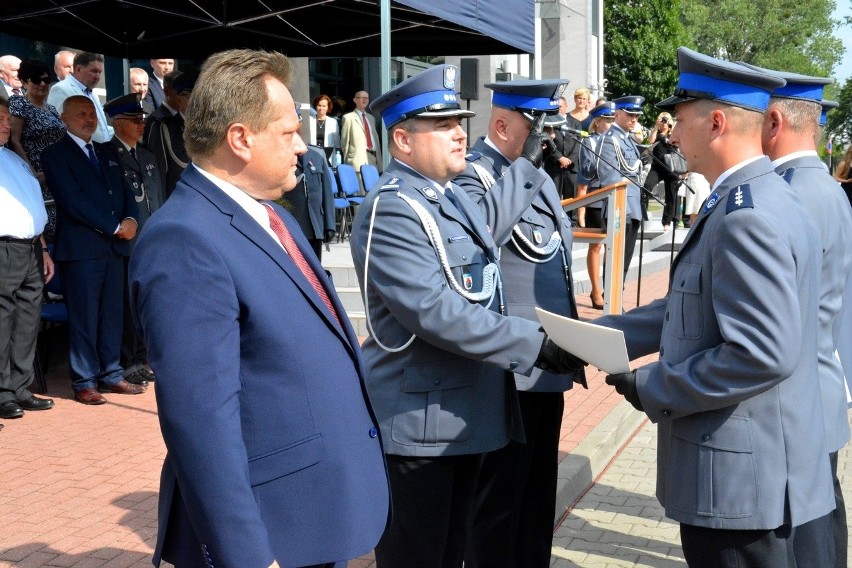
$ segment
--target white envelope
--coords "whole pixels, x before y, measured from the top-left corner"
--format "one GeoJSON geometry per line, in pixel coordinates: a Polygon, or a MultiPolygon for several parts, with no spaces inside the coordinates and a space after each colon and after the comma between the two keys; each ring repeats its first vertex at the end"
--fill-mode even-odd
{"type": "Polygon", "coordinates": [[[623,331],[564,317],[536,307],[536,313],[545,331],[553,342],[563,349],[610,374],[630,372],[628,356],[623,331]]]}

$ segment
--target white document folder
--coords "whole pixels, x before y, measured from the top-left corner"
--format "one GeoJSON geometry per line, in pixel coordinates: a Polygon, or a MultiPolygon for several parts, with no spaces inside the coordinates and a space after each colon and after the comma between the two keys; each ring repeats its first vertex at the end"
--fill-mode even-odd
{"type": "Polygon", "coordinates": [[[536,313],[545,331],[553,342],[563,349],[610,374],[622,373],[630,371],[628,356],[623,331],[564,317],[536,307],[536,313]]]}

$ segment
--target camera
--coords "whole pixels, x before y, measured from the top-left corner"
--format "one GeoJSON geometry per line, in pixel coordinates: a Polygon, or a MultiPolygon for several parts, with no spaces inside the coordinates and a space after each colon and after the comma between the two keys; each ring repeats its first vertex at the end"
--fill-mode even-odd
{"type": "Polygon", "coordinates": [[[661,123],[663,124],[667,124],[668,122],[668,118],[666,117],[662,117],[661,119],[661,123]]]}

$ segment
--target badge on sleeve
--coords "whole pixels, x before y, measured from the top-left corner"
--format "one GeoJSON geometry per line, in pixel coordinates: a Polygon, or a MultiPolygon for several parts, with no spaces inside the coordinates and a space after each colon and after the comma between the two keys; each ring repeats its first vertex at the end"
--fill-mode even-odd
{"type": "Polygon", "coordinates": [[[707,199],[704,206],[703,211],[708,212],[714,208],[718,201],[720,197],[717,191],[712,193],[707,199]]]}

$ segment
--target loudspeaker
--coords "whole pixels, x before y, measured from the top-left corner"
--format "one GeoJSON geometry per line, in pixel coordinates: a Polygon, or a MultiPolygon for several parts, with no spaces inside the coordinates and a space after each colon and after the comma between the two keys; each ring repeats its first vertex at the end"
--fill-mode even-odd
{"type": "Polygon", "coordinates": [[[467,100],[479,100],[478,69],[478,64],[479,60],[475,58],[460,58],[460,98],[467,100]]]}

